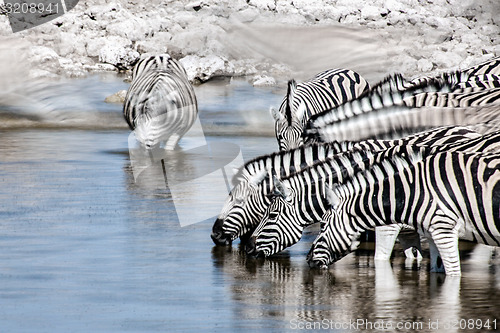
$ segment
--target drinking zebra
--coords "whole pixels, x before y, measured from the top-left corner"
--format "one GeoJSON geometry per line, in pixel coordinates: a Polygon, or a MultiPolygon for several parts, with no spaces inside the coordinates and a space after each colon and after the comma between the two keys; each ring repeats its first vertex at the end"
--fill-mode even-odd
{"type": "Polygon", "coordinates": [[[330,158],[338,153],[348,151],[354,148],[359,148],[376,151],[407,142],[426,142],[430,144],[444,144],[478,137],[478,134],[465,128],[454,127],[452,128],[440,128],[410,136],[403,140],[373,140],[361,142],[334,142],[302,146],[288,151],[282,151],[256,158],[248,162],[238,170],[232,181],[234,186],[226,200],[221,212],[213,226],[211,237],[216,244],[222,245],[230,243],[239,237],[245,241],[259,223],[271,201],[270,194],[274,184],[272,174],[277,178],[286,177],[316,163],[330,158]]]}
{"type": "Polygon", "coordinates": [[[196,98],[193,87],[188,80],[186,73],[181,64],[166,54],[147,57],[139,61],[133,69],[132,82],[127,92],[123,109],[125,119],[130,127],[134,132],[136,139],[147,148],[151,148],[163,144],[168,151],[174,149],[181,138],[190,128],[196,119],[198,111],[196,98]]]}
{"type": "Polygon", "coordinates": [[[287,93],[280,106],[279,110],[271,109],[271,113],[275,121],[275,133],[281,151],[298,147],[303,143],[301,135],[306,121],[313,115],[332,108],[358,97],[369,89],[368,83],[357,73],[351,70],[343,69],[329,69],[318,74],[310,80],[298,83],[294,80],[289,80],[287,93]]]}
{"type": "Polygon", "coordinates": [[[431,248],[439,252],[447,275],[461,275],[458,245],[458,238],[494,246],[500,246],[500,154],[486,154],[458,152],[440,152],[426,156],[413,152],[383,158],[370,169],[359,173],[349,181],[335,187],[326,188],[326,195],[332,208],[322,223],[322,231],[315,241],[308,255],[308,261],[311,266],[325,267],[341,258],[356,247],[357,234],[361,231],[383,225],[395,223],[404,223],[412,226],[428,237],[431,248]]]}
{"type": "MultiPolygon", "coordinates": [[[[316,164],[288,177],[284,177],[280,180],[275,179],[274,196],[262,220],[252,235],[247,246],[250,253],[260,255],[269,256],[281,251],[285,248],[294,244],[300,240],[304,227],[320,221],[330,207],[326,200],[324,190],[325,184],[330,187],[352,177],[357,171],[369,169],[372,164],[388,156],[398,155],[405,146],[426,148],[421,153],[431,154],[440,151],[463,151],[474,152],[481,151],[485,152],[500,151],[500,131],[483,137],[477,137],[463,141],[434,146],[431,142],[419,145],[417,140],[404,142],[397,146],[382,151],[374,152],[369,149],[355,151],[337,155],[325,161],[316,164]]],[[[393,244],[388,243],[385,248],[392,248],[393,244]]]]}

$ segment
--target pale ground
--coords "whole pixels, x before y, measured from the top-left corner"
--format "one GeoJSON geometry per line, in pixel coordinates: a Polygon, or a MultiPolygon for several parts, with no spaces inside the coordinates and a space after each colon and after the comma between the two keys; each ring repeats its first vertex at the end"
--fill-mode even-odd
{"type": "Polygon", "coordinates": [[[371,83],[388,73],[400,72],[410,77],[470,66],[500,54],[500,2],[496,0],[327,0],[295,0],[291,1],[255,0],[150,1],[146,2],[121,0],[110,2],[92,0],[79,2],[73,10],[55,20],[34,28],[13,34],[6,16],[0,16],[0,58],[11,65],[0,70],[1,77],[46,78],[63,76],[80,77],[96,71],[114,71],[130,69],[142,54],[167,52],[182,61],[193,82],[203,82],[215,76],[247,76],[250,82],[260,85],[280,83],[292,77],[305,79],[326,68],[343,67],[358,71],[371,83]]]}

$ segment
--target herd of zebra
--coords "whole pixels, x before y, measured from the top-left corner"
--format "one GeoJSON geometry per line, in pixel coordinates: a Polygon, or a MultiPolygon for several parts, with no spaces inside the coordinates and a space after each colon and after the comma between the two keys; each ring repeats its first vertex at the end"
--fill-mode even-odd
{"type": "MultiPolygon", "coordinates": [[[[376,236],[376,260],[389,260],[397,235],[409,256],[421,255],[420,235],[425,236],[429,244],[432,271],[444,271],[449,275],[461,275],[458,240],[462,239],[493,246],[500,246],[500,120],[500,56],[468,69],[409,81],[399,74],[392,75],[371,87],[360,75],[350,70],[327,70],[304,82],[289,81],[286,95],[278,111],[271,108],[280,151],[258,157],[244,164],[233,177],[233,187],[212,229],[211,239],[218,245],[229,245],[239,237],[249,254],[268,257],[300,241],[304,228],[319,222],[321,230],[307,256],[309,266],[325,268],[358,247],[360,233],[374,229],[376,236]]],[[[145,58],[136,67],[124,107],[124,115],[131,128],[135,130],[137,139],[149,147],[165,142],[166,149],[173,147],[191,125],[197,115],[196,98],[182,67],[167,55],[145,58]],[[162,95],[160,104],[152,95],[162,95]]]]}

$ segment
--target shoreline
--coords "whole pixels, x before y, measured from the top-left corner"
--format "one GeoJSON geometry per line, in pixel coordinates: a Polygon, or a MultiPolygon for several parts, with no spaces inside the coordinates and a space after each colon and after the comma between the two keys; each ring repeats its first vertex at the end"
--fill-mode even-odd
{"type": "Polygon", "coordinates": [[[257,86],[282,84],[291,78],[307,79],[323,69],[340,67],[357,70],[371,82],[390,73],[399,72],[412,77],[469,67],[500,54],[500,4],[496,0],[462,1],[433,0],[421,1],[414,0],[390,1],[374,0],[287,1],[259,0],[218,2],[214,0],[184,1],[152,1],[146,5],[123,1],[104,3],[100,1],[82,1],[71,11],[43,25],[13,34],[6,16],[0,16],[2,47],[0,51],[0,59],[18,64],[8,69],[9,73],[34,79],[47,79],[63,77],[82,77],[99,72],[129,71],[140,57],[147,54],[168,53],[182,62],[192,83],[202,83],[216,77],[247,77],[249,82],[257,86]]]}

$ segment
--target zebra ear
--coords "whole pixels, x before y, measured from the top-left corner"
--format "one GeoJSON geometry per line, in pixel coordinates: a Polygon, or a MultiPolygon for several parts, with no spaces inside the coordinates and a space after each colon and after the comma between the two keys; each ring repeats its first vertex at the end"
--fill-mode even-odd
{"type": "Polygon", "coordinates": [[[289,191],[288,190],[281,180],[280,180],[274,175],[273,174],[273,179],[274,187],[273,194],[279,196],[283,197],[281,198],[287,199],[289,195],[289,191]]]}
{"type": "Polygon", "coordinates": [[[293,79],[292,79],[288,81],[288,86],[287,97],[289,105],[291,103],[292,103],[296,89],[297,89],[297,82],[293,79]]]}
{"type": "Polygon", "coordinates": [[[337,193],[337,185],[335,188],[331,188],[331,187],[325,184],[325,196],[327,200],[332,207],[333,209],[337,209],[340,203],[340,199],[337,193]]]}
{"type": "Polygon", "coordinates": [[[297,82],[293,79],[288,81],[288,88],[286,98],[285,117],[287,120],[289,124],[291,124],[292,118],[294,115],[292,112],[293,101],[296,89],[297,89],[297,82]]]}
{"type": "Polygon", "coordinates": [[[269,110],[270,113],[275,121],[278,122],[284,120],[284,115],[273,107],[271,106],[269,110]]]}

